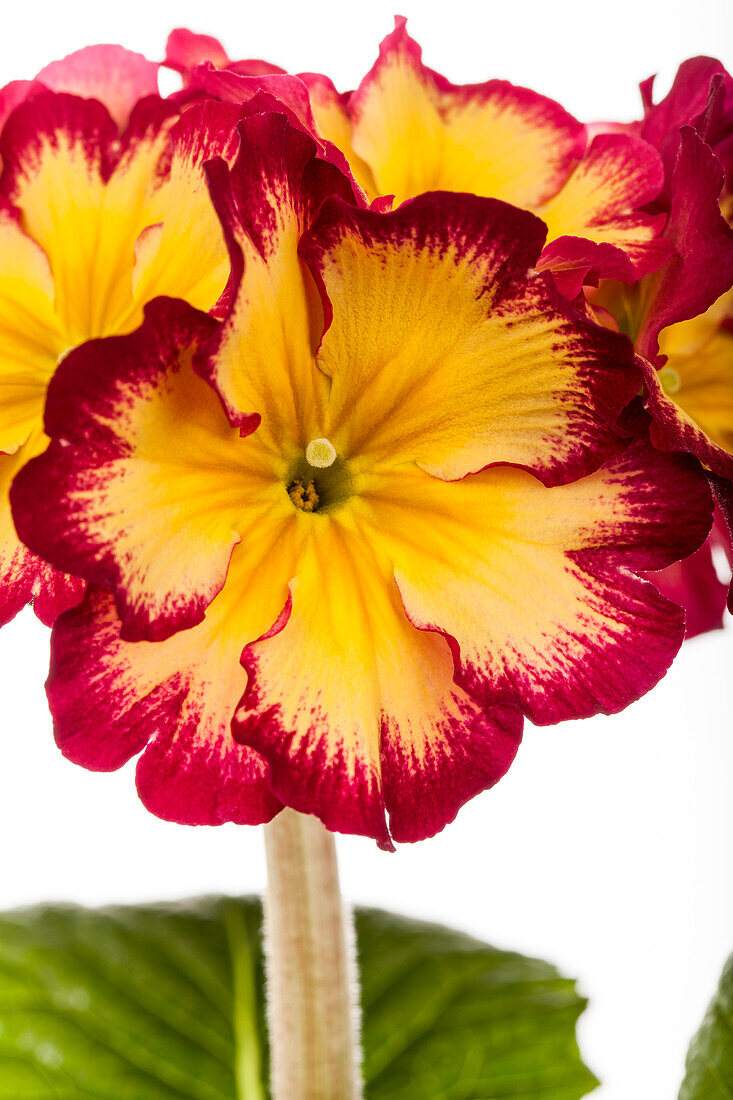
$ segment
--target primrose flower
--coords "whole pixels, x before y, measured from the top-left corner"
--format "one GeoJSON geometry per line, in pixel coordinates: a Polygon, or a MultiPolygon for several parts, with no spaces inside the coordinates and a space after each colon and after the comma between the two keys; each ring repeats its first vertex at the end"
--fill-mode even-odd
{"type": "MultiPolygon", "coordinates": [[[[156,96],[146,96],[130,109],[130,90],[140,91],[145,85],[108,76],[119,118],[131,115],[123,131],[101,102],[35,87],[7,118],[0,143],[3,170],[0,179],[0,623],[7,621],[33,596],[37,615],[51,623],[59,610],[80,598],[83,582],[57,573],[20,545],[12,523],[8,498],[11,481],[27,460],[44,449],[43,413],[47,386],[57,366],[72,349],[90,338],[134,330],[141,322],[144,302],[162,293],[182,297],[204,311],[214,307],[225,288],[230,268],[222,231],[209,199],[201,164],[213,155],[232,156],[236,148],[238,108],[213,102],[193,106],[180,117],[175,107],[156,96]]],[[[101,62],[114,47],[100,47],[76,55],[101,62]]]]}
{"type": "Polygon", "coordinates": [[[656,239],[665,218],[643,211],[663,187],[663,165],[658,151],[642,139],[625,133],[601,134],[588,144],[587,128],[553,100],[500,79],[460,87],[422,64],[420,47],[407,33],[404,18],[398,17],[395,30],[382,42],[377,62],[354,92],[340,95],[326,76],[301,74],[310,91],[313,113],[320,133],[343,151],[355,176],[369,197],[393,195],[397,202],[424,192],[441,189],[494,197],[535,212],[548,226],[547,244],[536,266],[552,271],[564,292],[572,298],[589,274],[632,281],[659,266],[667,253],[656,239]]]}
{"type": "Polygon", "coordinates": [[[443,193],[423,195],[386,214],[353,206],[351,184],[284,115],[253,114],[239,125],[242,147],[230,170],[221,159],[209,166],[211,190],[231,247],[234,282],[224,323],[168,299],[150,304],[143,327],[129,335],[87,343],[70,354],[50,382],[47,412],[48,450],[25,467],[13,485],[14,516],[23,540],[58,566],[92,582],[83,603],[61,616],[54,629],[49,694],[58,742],[67,757],[94,769],[116,767],[143,749],[136,780],[145,805],[161,816],[188,823],[267,820],[283,804],[318,815],[329,828],[372,836],[384,847],[433,835],[455,816],[462,803],[503,776],[519,746],[523,713],[539,724],[622,709],[663,676],[684,635],[683,614],[632,570],[660,568],[699,546],[712,522],[708,484],[693,458],[654,451],[636,420],[617,430],[617,417],[639,388],[640,376],[627,338],[595,325],[568,303],[535,267],[546,231],[536,216],[492,199],[443,193]]]}

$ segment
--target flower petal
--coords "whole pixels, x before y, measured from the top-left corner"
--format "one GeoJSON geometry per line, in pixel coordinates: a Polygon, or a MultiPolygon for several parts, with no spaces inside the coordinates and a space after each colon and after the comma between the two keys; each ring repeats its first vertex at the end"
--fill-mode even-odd
{"type": "Polygon", "coordinates": [[[706,57],[695,57],[685,61],[680,65],[669,93],[655,106],[652,97],[654,76],[640,85],[644,104],[644,118],[641,128],[641,136],[661,151],[667,175],[671,177],[677,154],[679,127],[690,125],[716,153],[722,152],[721,145],[733,132],[733,80],[720,61],[706,57]]]}
{"type": "Polygon", "coordinates": [[[91,337],[134,327],[139,322],[127,268],[132,269],[135,241],[142,230],[157,219],[150,201],[166,142],[172,108],[161,100],[149,99],[138,106],[121,143],[115,123],[100,103],[63,94],[43,93],[17,107],[5,125],[0,146],[3,163],[2,188],[5,196],[21,211],[23,228],[46,252],[54,281],[56,310],[70,347],[91,337]]]}
{"type": "Polygon", "coordinates": [[[169,168],[155,195],[154,225],[148,227],[136,243],[133,289],[136,300],[141,304],[159,295],[168,295],[184,299],[197,308],[208,312],[224,292],[230,272],[229,256],[222,229],[210,198],[203,166],[210,158],[219,157],[232,162],[240,144],[236,127],[241,111],[236,106],[210,101],[189,107],[170,131],[169,168]]]}
{"type": "Polygon", "coordinates": [[[31,95],[43,89],[36,81],[18,80],[8,83],[0,89],[0,130],[4,125],[7,119],[14,109],[31,95]]]}
{"type": "MultiPolygon", "coordinates": [[[[709,479],[717,511],[716,516],[716,525],[713,532],[716,543],[720,545],[727,559],[729,570],[733,571],[733,482],[729,479],[722,479],[711,473],[709,479]]],[[[733,577],[731,577],[728,593],[727,606],[729,612],[733,613],[733,577]]]]}
{"type": "Polygon", "coordinates": [[[637,138],[621,134],[603,134],[595,138],[584,156],[557,194],[535,211],[548,225],[548,242],[537,268],[552,270],[566,258],[568,246],[577,248],[576,238],[618,249],[623,255],[593,251],[589,266],[601,277],[622,278],[630,282],[659,267],[668,254],[669,248],[656,239],[665,222],[664,216],[643,213],[642,209],[658,195],[665,181],[661,157],[652,146],[637,138]],[[622,262],[628,256],[628,269],[622,262]]]}
{"type": "Polygon", "coordinates": [[[51,625],[59,614],[78,603],[84,593],[85,584],[81,579],[60,573],[25,547],[18,538],[12,519],[8,496],[11,483],[17,472],[27,460],[44,448],[45,438],[41,433],[37,433],[13,455],[0,455],[0,627],[8,622],[26,605],[32,600],[36,615],[46,625],[51,625]]]}
{"type": "Polygon", "coordinates": [[[312,437],[320,382],[314,362],[314,347],[320,333],[311,332],[311,304],[317,304],[317,295],[298,256],[298,243],[325,196],[335,194],[353,198],[351,183],[334,167],[316,158],[315,142],[277,113],[250,116],[240,124],[241,151],[229,174],[222,165],[211,165],[210,176],[213,197],[231,245],[235,295],[216,349],[203,369],[220,394],[233,424],[244,425],[260,422],[258,437],[278,454],[300,440],[303,448],[312,437]]]}
{"type": "Polygon", "coordinates": [[[685,638],[689,639],[712,630],[722,628],[728,590],[728,586],[718,578],[712,556],[710,539],[690,556],[665,568],[659,572],[647,575],[666,599],[684,608],[685,614],[685,638]]]}
{"type": "Polygon", "coordinates": [[[637,348],[649,361],[654,361],[658,350],[658,337],[661,330],[668,326],[704,313],[722,294],[729,290],[733,281],[733,231],[722,216],[718,203],[724,179],[720,163],[710,149],[689,126],[679,131],[676,162],[672,179],[670,212],[664,236],[674,249],[674,254],[659,271],[648,277],[643,285],[644,315],[637,341],[637,348]]]}
{"type": "Polygon", "coordinates": [[[241,439],[229,423],[215,392],[190,367],[194,348],[213,332],[214,322],[182,303],[161,298],[148,307],[145,324],[130,336],[91,342],[74,351],[58,370],[49,388],[46,423],[53,440],[46,454],[25,467],[16,480],[12,493],[16,524],[25,543],[59,567],[115,589],[125,640],[160,640],[202,621],[207,606],[224,585],[233,549],[240,541],[240,530],[254,528],[267,515],[290,519],[294,509],[262,456],[262,447],[241,439]]]}
{"type": "Polygon", "coordinates": [[[168,35],[164,65],[179,72],[184,78],[184,86],[190,82],[193,73],[197,66],[204,62],[209,62],[217,69],[229,69],[237,73],[255,76],[276,73],[284,73],[283,69],[268,62],[257,59],[231,61],[220,42],[212,36],[196,34],[185,28],[176,28],[168,35]]]}
{"type": "Polygon", "coordinates": [[[229,58],[222,44],[212,36],[195,33],[185,28],[176,28],[168,35],[164,65],[179,72],[186,77],[194,67],[204,61],[210,61],[215,68],[223,68],[227,66],[229,58]]]}
{"type": "Polygon", "coordinates": [[[158,65],[146,59],[143,55],[126,49],[119,45],[91,45],[74,52],[59,60],[52,62],[39,72],[36,79],[50,90],[98,100],[103,103],[120,129],[124,129],[137,101],[158,92],[158,65]]]}
{"type": "Polygon", "coordinates": [[[280,807],[268,790],[266,767],[254,752],[235,743],[230,731],[231,716],[245,681],[231,633],[221,627],[228,619],[212,609],[211,619],[162,643],[122,642],[111,596],[102,589],[91,588],[82,604],[59,619],[52,636],[51,670],[47,688],[57,743],[67,758],[92,770],[114,770],[149,745],[138,763],[138,789],[145,806],[160,817],[184,824],[258,824],[271,819],[280,807]]]}
{"type": "Polygon", "coordinates": [[[528,467],[549,485],[570,480],[595,468],[620,445],[612,425],[640,384],[628,340],[592,324],[575,312],[542,275],[531,270],[544,240],[544,226],[532,215],[491,199],[439,193],[410,200],[388,215],[357,209],[332,199],[324,204],[315,229],[305,236],[300,249],[320,283],[330,325],[323,339],[318,365],[331,379],[327,436],[342,455],[376,456],[387,462],[414,460],[439,477],[454,479],[501,461],[528,467]]]}
{"type": "Polygon", "coordinates": [[[417,631],[406,619],[387,558],[375,556],[358,528],[334,518],[314,526],[292,587],[292,602],[273,631],[245,650],[242,659],[251,679],[232,726],[238,739],[255,748],[268,761],[272,791],[282,801],[302,811],[317,814],[330,829],[375,837],[385,849],[391,846],[384,810],[390,811],[395,840],[416,840],[433,834],[451,820],[466,799],[496,782],[509,767],[519,743],[522,721],[518,713],[501,708],[497,715],[487,714],[453,682],[453,662],[448,644],[437,634],[417,631]]]}
{"type": "Polygon", "coordinates": [[[660,349],[666,356],[665,366],[658,372],[644,364],[648,394],[647,405],[654,419],[651,431],[654,444],[664,450],[685,450],[694,454],[710,468],[723,477],[733,477],[733,335],[725,321],[726,312],[733,313],[733,291],[721,297],[705,314],[665,329],[660,335],[660,349]]]}
{"type": "Polygon", "coordinates": [[[407,34],[404,18],[397,18],[395,30],[381,43],[379,58],[350,100],[353,151],[371,167],[379,194],[395,194],[398,202],[426,191],[449,190],[492,196],[520,206],[532,206],[547,200],[558,190],[585,146],[585,128],[554,101],[499,79],[476,85],[456,86],[422,64],[420,47],[407,34]]]}
{"type": "Polygon", "coordinates": [[[704,476],[691,459],[660,454],[639,442],[597,472],[571,484],[548,489],[524,471],[500,467],[448,485],[413,469],[395,470],[372,490],[373,522],[391,559],[408,615],[419,628],[443,630],[454,638],[460,655],[456,682],[487,705],[501,701],[519,705],[533,722],[543,724],[620,710],[652,687],[665,672],[683,640],[684,624],[681,611],[661,598],[653,586],[630,573],[629,568],[658,568],[692,551],[705,538],[711,522],[711,503],[704,476]],[[685,500],[684,515],[679,514],[679,500],[685,500]]]}
{"type": "Polygon", "coordinates": [[[41,422],[46,387],[59,356],[68,348],[53,307],[54,287],[47,259],[41,248],[23,232],[17,212],[6,206],[0,206],[0,355],[0,451],[13,452],[41,422]]]}

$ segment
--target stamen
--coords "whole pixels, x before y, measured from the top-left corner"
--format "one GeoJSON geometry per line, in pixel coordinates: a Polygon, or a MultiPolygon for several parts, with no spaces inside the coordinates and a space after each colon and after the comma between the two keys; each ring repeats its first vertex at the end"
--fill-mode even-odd
{"type": "Polygon", "coordinates": [[[681,389],[681,378],[677,371],[670,367],[666,366],[660,370],[658,375],[659,381],[664,391],[668,394],[675,394],[681,389]]]}
{"type": "Polygon", "coordinates": [[[291,501],[297,508],[306,512],[313,512],[318,508],[319,502],[319,497],[312,479],[306,482],[301,477],[292,482],[288,489],[288,494],[291,501]]]}
{"type": "Polygon", "coordinates": [[[331,466],[336,459],[337,455],[336,450],[328,439],[324,438],[318,438],[313,440],[307,445],[305,453],[306,460],[311,467],[318,468],[326,468],[331,466]]]}

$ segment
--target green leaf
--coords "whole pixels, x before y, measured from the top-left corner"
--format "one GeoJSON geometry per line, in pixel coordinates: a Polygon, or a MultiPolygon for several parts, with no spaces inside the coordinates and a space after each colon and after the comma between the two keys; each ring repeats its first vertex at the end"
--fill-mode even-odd
{"type": "MultiPolygon", "coordinates": [[[[267,1100],[268,1062],[263,1006],[263,968],[259,935],[261,914],[259,900],[202,899],[179,904],[85,910],[70,906],[17,911],[0,916],[0,1100],[267,1100]]],[[[363,995],[366,1093],[370,1100],[579,1100],[598,1083],[581,1062],[575,1038],[575,1023],[584,1006],[572,983],[548,964],[491,948],[458,933],[373,911],[360,911],[356,916],[363,995]]]]}
{"type": "Polygon", "coordinates": [[[686,1072],[678,1100],[733,1100],[733,954],[725,965],[717,992],[711,1003],[701,1026],[690,1046],[686,1064],[686,1072]]]}

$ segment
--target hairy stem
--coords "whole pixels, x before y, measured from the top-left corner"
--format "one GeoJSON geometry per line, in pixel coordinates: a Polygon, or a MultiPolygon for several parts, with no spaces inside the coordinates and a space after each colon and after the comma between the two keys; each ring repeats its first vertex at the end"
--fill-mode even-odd
{"type": "Polygon", "coordinates": [[[362,1100],[359,1036],[358,985],[352,920],[345,912],[340,895],[334,838],[316,818],[285,809],[265,828],[268,876],[265,910],[265,941],[272,1090],[273,1100],[362,1100]]]}

